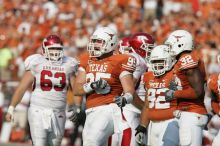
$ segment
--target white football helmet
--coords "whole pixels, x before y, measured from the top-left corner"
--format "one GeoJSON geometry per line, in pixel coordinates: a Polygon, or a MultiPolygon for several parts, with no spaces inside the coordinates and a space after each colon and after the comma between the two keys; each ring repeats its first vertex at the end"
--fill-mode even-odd
{"type": "Polygon", "coordinates": [[[90,38],[90,41],[87,47],[87,49],[90,55],[90,57],[99,57],[103,55],[104,54],[111,52],[117,47],[118,43],[118,37],[116,32],[110,28],[108,27],[101,27],[95,30],[95,31],[90,38]]]}
{"type": "Polygon", "coordinates": [[[170,34],[165,42],[165,44],[169,46],[170,50],[170,52],[171,54],[176,56],[177,55],[183,52],[184,51],[192,51],[193,49],[193,38],[191,34],[187,31],[183,30],[177,30],[175,31],[170,34]]]}
{"type": "Polygon", "coordinates": [[[176,62],[176,60],[171,55],[168,50],[170,48],[166,45],[160,45],[158,46],[157,46],[152,50],[150,58],[150,62],[154,76],[160,76],[164,74],[165,74],[165,72],[170,70],[176,62]]]}

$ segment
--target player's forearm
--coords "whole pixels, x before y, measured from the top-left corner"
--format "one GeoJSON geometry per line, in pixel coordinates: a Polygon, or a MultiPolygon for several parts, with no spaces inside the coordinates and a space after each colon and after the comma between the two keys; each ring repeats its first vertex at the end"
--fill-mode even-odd
{"type": "Polygon", "coordinates": [[[147,127],[149,123],[148,114],[148,107],[144,106],[141,113],[140,121],[140,125],[145,126],[143,127],[147,127]]]}
{"type": "Polygon", "coordinates": [[[75,97],[76,96],[82,96],[86,94],[86,93],[83,87],[83,84],[75,84],[73,91],[75,97]]]}
{"type": "Polygon", "coordinates": [[[74,96],[73,99],[75,105],[79,105],[79,107],[82,103],[82,101],[83,97],[81,96],[74,96]]]}
{"type": "Polygon", "coordinates": [[[194,88],[189,88],[182,90],[178,90],[174,92],[174,96],[175,98],[190,99],[197,99],[198,97],[198,96],[193,89],[194,88]]]}
{"type": "Polygon", "coordinates": [[[194,68],[194,69],[187,70],[186,73],[187,77],[192,89],[187,89],[190,90],[194,89],[193,90],[195,91],[188,91],[190,92],[194,92],[193,94],[195,95],[192,97],[201,98],[199,97],[204,97],[205,93],[204,86],[205,80],[204,82],[204,77],[201,73],[201,72],[198,68],[194,68]]]}
{"type": "Polygon", "coordinates": [[[144,101],[141,100],[139,96],[135,93],[134,96],[133,103],[132,101],[133,105],[134,105],[139,109],[141,110],[142,109],[144,105],[144,101]]]}

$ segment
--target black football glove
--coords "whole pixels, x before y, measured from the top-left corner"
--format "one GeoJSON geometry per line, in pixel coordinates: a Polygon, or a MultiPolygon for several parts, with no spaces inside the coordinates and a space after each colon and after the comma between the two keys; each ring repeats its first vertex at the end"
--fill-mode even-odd
{"type": "Polygon", "coordinates": [[[146,127],[145,127],[141,125],[137,125],[139,126],[135,128],[137,129],[134,130],[136,130],[135,137],[137,143],[141,145],[144,143],[144,136],[146,132],[146,127]]]}
{"type": "Polygon", "coordinates": [[[170,101],[172,101],[175,97],[174,96],[174,92],[179,89],[176,87],[178,86],[176,82],[173,80],[172,80],[169,85],[169,91],[168,89],[165,93],[165,100],[169,102],[170,101]]]}
{"type": "Polygon", "coordinates": [[[105,94],[109,93],[111,89],[110,86],[107,81],[103,79],[100,79],[91,83],[91,88],[98,94],[105,94]]]}
{"type": "Polygon", "coordinates": [[[81,111],[81,107],[77,105],[72,105],[68,106],[68,112],[72,112],[71,117],[70,115],[69,120],[73,122],[74,123],[78,122],[78,118],[81,111]]]}
{"type": "Polygon", "coordinates": [[[171,90],[167,90],[165,93],[165,100],[169,102],[170,101],[172,101],[175,97],[174,96],[174,92],[176,91],[171,90]]]}
{"type": "Polygon", "coordinates": [[[169,85],[169,89],[174,91],[178,90],[177,86],[178,86],[176,82],[173,80],[172,80],[169,85]]]}
{"type": "Polygon", "coordinates": [[[95,90],[98,89],[104,89],[107,85],[108,84],[107,81],[104,80],[104,79],[100,79],[91,83],[91,88],[95,90]]]}

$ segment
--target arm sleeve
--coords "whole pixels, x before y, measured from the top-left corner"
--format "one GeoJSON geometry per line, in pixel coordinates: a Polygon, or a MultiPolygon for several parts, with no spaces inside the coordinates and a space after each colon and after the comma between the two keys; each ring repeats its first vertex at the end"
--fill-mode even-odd
{"type": "Polygon", "coordinates": [[[136,66],[136,59],[132,56],[127,56],[123,58],[120,65],[121,65],[120,75],[119,77],[121,78],[126,75],[129,74],[133,74],[134,70],[135,72],[136,66]]]}
{"type": "Polygon", "coordinates": [[[77,70],[80,71],[86,71],[86,67],[88,62],[89,57],[88,54],[84,54],[86,53],[82,54],[79,58],[78,66],[77,70]]]}
{"type": "Polygon", "coordinates": [[[212,108],[214,113],[219,114],[220,110],[220,108],[219,103],[212,101],[211,104],[212,108]]]}
{"type": "Polygon", "coordinates": [[[26,71],[31,71],[33,73],[36,67],[36,66],[39,62],[41,55],[39,54],[35,54],[33,55],[32,55],[26,58],[24,62],[24,66],[26,71]]]}
{"type": "Polygon", "coordinates": [[[24,62],[25,69],[26,71],[30,71],[32,68],[32,64],[31,60],[32,62],[32,57],[30,56],[26,58],[24,62]]]}
{"type": "Polygon", "coordinates": [[[121,73],[123,71],[127,71],[131,73],[133,73],[135,71],[137,63],[136,64],[137,61],[135,60],[137,59],[132,56],[127,56],[129,57],[124,57],[121,64],[121,73]]]}
{"type": "Polygon", "coordinates": [[[215,93],[219,92],[218,91],[218,87],[217,83],[218,79],[218,74],[213,74],[209,77],[208,81],[207,85],[208,85],[209,90],[215,93]]]}
{"type": "Polygon", "coordinates": [[[219,98],[218,95],[218,83],[217,85],[218,78],[218,74],[213,74],[209,77],[208,82],[208,87],[211,93],[211,100],[212,98],[211,102],[211,106],[213,110],[214,113],[219,114],[220,110],[220,108],[217,98],[219,98]]]}
{"type": "Polygon", "coordinates": [[[194,88],[189,87],[186,89],[182,90],[178,90],[174,92],[174,97],[177,98],[189,99],[193,99],[197,98],[197,96],[194,90],[192,89],[194,88]]]}
{"type": "Polygon", "coordinates": [[[196,54],[189,53],[187,54],[186,54],[180,58],[180,62],[181,64],[179,69],[182,70],[190,69],[198,67],[199,63],[199,59],[198,56],[194,55],[196,54]]]}

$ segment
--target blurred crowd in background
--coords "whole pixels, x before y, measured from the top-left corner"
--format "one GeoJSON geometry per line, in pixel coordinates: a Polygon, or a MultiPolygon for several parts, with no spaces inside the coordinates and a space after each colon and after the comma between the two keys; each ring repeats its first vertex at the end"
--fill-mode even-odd
{"type": "MultiPolygon", "coordinates": [[[[67,55],[73,56],[77,56],[77,53],[85,49],[91,34],[96,27],[101,26],[110,26],[116,29],[120,38],[138,32],[147,32],[155,37],[157,44],[162,44],[168,33],[178,28],[185,29],[193,34],[195,43],[195,49],[199,49],[202,56],[205,62],[208,75],[214,72],[220,72],[220,67],[217,62],[216,57],[220,52],[220,0],[15,0],[0,0],[0,90],[0,128],[3,120],[3,114],[6,110],[15,88],[24,72],[24,67],[23,62],[28,55],[41,52],[41,41],[49,34],[58,34],[63,40],[67,55]]],[[[28,142],[30,138],[28,128],[26,115],[31,89],[27,91],[21,103],[17,108],[19,119],[15,121],[15,124],[10,135],[10,141],[23,142],[28,142]]],[[[73,131],[74,125],[67,121],[66,128],[66,137],[63,144],[70,145],[69,136],[81,137],[73,131]]],[[[79,137],[71,141],[77,146],[81,146],[81,141],[79,137]]],[[[78,126],[78,131],[82,131],[82,127],[78,126]]],[[[72,97],[70,93],[70,99],[72,97]]]]}

